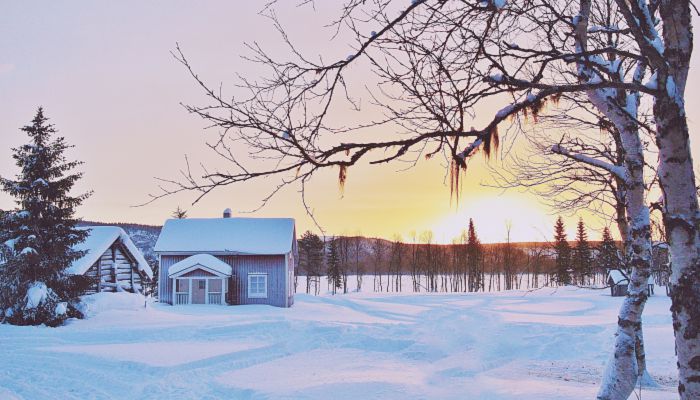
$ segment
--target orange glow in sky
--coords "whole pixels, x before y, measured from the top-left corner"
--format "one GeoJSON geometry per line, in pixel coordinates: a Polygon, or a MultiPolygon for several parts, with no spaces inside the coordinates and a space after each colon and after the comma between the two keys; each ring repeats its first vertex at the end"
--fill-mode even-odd
{"type": "MultiPolygon", "coordinates": [[[[254,76],[262,72],[239,57],[246,53],[244,42],[254,40],[272,52],[287,52],[267,19],[257,14],[263,3],[250,1],[171,2],[164,1],[5,3],[0,18],[0,161],[0,176],[16,174],[10,148],[28,140],[18,128],[29,123],[39,105],[45,106],[45,113],[74,147],[68,156],[84,161],[84,179],[78,184],[77,191],[94,190],[94,194],[79,210],[79,215],[88,220],[161,224],[178,205],[188,210],[190,217],[216,217],[228,206],[239,213],[256,208],[273,186],[265,180],[223,188],[190,207],[194,193],[173,196],[144,207],[131,207],[147,200],[149,193],[157,192],[155,177],[176,178],[187,154],[193,163],[218,164],[204,142],[217,134],[206,130],[202,121],[187,113],[179,103],[196,103],[203,99],[200,90],[170,54],[178,41],[201,76],[215,86],[235,84],[235,74],[254,76]]],[[[389,238],[398,235],[409,241],[412,231],[432,230],[435,241],[448,244],[466,228],[470,217],[474,219],[482,242],[504,241],[508,222],[512,227],[512,241],[539,241],[551,238],[555,216],[532,194],[488,188],[480,184],[490,180],[480,155],[470,162],[458,205],[451,198],[443,159],[423,161],[408,171],[396,172],[404,165],[360,166],[350,168],[344,196],[338,191],[337,170],[320,172],[308,187],[307,200],[327,234],[359,234],[389,238]]],[[[333,31],[322,26],[337,16],[342,2],[315,2],[316,10],[296,7],[296,2],[280,3],[282,22],[290,28],[290,37],[311,54],[348,54],[343,40],[330,41],[333,31]]],[[[296,218],[298,231],[317,228],[305,212],[296,186],[284,190],[255,216],[290,216],[296,218]]],[[[600,229],[606,222],[581,213],[593,229],[600,229]]],[[[686,100],[690,110],[698,108],[698,93],[689,93],[686,100]]],[[[13,200],[0,193],[0,208],[13,208],[13,200]]],[[[568,231],[572,237],[577,216],[566,217],[568,231]]],[[[691,74],[688,88],[697,87],[697,74],[691,74]]],[[[590,232],[590,237],[597,240],[599,232],[590,232]]],[[[692,68],[699,67],[695,53],[692,68]]]]}

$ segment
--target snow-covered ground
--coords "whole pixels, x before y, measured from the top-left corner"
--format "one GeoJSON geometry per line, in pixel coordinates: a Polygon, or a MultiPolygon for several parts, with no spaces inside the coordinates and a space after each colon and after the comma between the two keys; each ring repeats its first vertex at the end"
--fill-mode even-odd
{"type": "MultiPolygon", "coordinates": [[[[91,298],[90,319],[72,321],[62,328],[0,326],[0,399],[82,399],[89,398],[150,399],[427,399],[594,399],[602,369],[612,346],[617,310],[623,298],[610,298],[608,290],[556,289],[531,291],[476,294],[354,294],[331,296],[297,295],[293,309],[283,309],[266,306],[172,306],[149,303],[146,309],[142,297],[125,293],[103,294],[91,298]]],[[[673,339],[668,297],[659,295],[650,298],[645,314],[645,334],[649,371],[661,385],[657,390],[644,389],[642,399],[676,399],[673,339]]]]}

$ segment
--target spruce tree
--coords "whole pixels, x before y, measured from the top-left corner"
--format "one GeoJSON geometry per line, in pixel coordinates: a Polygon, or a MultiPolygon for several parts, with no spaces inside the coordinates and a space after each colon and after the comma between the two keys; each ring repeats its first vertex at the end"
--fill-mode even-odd
{"type": "Polygon", "coordinates": [[[583,220],[579,218],[576,235],[576,246],[574,249],[573,265],[579,284],[584,285],[588,283],[587,280],[591,274],[591,261],[592,257],[591,253],[591,249],[583,220]]]}
{"type": "Polygon", "coordinates": [[[306,290],[309,294],[311,280],[317,283],[315,289],[318,293],[318,280],[322,272],[324,251],[324,243],[319,236],[307,230],[302,236],[298,243],[299,253],[299,266],[300,270],[304,271],[306,275],[306,280],[307,286],[306,290]]]}
{"type": "Polygon", "coordinates": [[[559,285],[566,285],[571,283],[569,270],[571,262],[571,250],[568,242],[564,224],[562,218],[558,217],[555,226],[555,242],[554,247],[556,255],[556,280],[559,285]]]}
{"type": "Polygon", "coordinates": [[[468,281],[468,289],[470,292],[477,291],[483,287],[483,272],[482,268],[483,250],[479,239],[478,238],[473,220],[470,217],[469,222],[467,244],[467,263],[469,272],[468,281]]]}
{"type": "Polygon", "coordinates": [[[602,236],[602,240],[598,247],[598,252],[596,260],[596,264],[599,271],[604,274],[613,269],[619,269],[622,264],[620,257],[618,248],[608,228],[605,226],[602,236]]]}
{"type": "Polygon", "coordinates": [[[341,263],[339,251],[338,240],[337,238],[331,238],[329,245],[329,249],[327,259],[327,277],[332,289],[332,292],[335,296],[336,290],[342,288],[342,284],[341,263]]]}
{"type": "Polygon", "coordinates": [[[171,216],[175,219],[186,219],[187,217],[187,211],[180,208],[182,207],[178,206],[177,207],[172,213],[171,216]]]}
{"type": "Polygon", "coordinates": [[[20,171],[14,180],[0,177],[0,189],[16,199],[17,209],[5,213],[0,224],[0,243],[4,244],[5,261],[0,267],[1,319],[13,324],[58,326],[70,316],[82,316],[75,307],[77,298],[86,283],[79,277],[72,277],[66,274],[65,269],[84,254],[73,250],[73,246],[83,241],[89,233],[85,230],[76,229],[75,209],[90,193],[74,196],[68,194],[83,174],[71,172],[82,163],[75,161],[67,161],[64,152],[70,148],[63,137],[54,137],[56,131],[39,108],[31,124],[20,129],[28,135],[31,142],[13,149],[13,157],[20,171]]]}

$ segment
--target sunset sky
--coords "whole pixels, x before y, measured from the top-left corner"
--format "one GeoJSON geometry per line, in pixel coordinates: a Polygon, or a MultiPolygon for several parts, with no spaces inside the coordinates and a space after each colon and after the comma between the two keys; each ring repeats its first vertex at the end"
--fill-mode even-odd
{"type": "MultiPolygon", "coordinates": [[[[282,54],[286,51],[268,19],[257,14],[265,2],[249,1],[179,1],[59,2],[27,3],[4,1],[0,15],[0,144],[0,176],[16,174],[10,148],[27,141],[20,128],[31,120],[39,104],[69,143],[76,145],[69,156],[84,161],[85,176],[76,190],[94,190],[94,195],[78,210],[81,217],[91,220],[161,224],[179,204],[192,217],[217,217],[228,206],[238,215],[295,217],[298,231],[316,228],[304,212],[297,187],[289,187],[255,215],[241,212],[255,208],[271,188],[269,181],[260,181],[220,189],[191,207],[195,194],[181,194],[141,207],[132,207],[149,199],[147,194],[158,192],[155,177],[176,178],[186,153],[193,163],[217,164],[204,142],[217,132],[204,130],[205,123],[185,111],[180,103],[201,103],[201,93],[183,68],[170,54],[178,41],[202,77],[215,84],[233,85],[237,74],[255,77],[262,73],[239,57],[246,53],[244,42],[257,41],[263,48],[282,54]]],[[[532,194],[483,187],[491,180],[480,156],[471,163],[458,204],[451,196],[442,159],[433,159],[401,173],[402,165],[352,168],[341,199],[336,170],[319,173],[306,193],[317,218],[329,234],[359,234],[392,238],[396,233],[409,240],[411,231],[433,230],[436,241],[449,243],[473,217],[483,242],[503,241],[508,220],[512,226],[512,241],[537,241],[550,239],[555,216],[532,194]]],[[[322,27],[337,15],[341,1],[318,1],[315,11],[308,7],[279,6],[279,14],[291,37],[309,54],[344,51],[351,46],[340,38],[331,42],[332,30],[322,27]]],[[[698,110],[698,73],[689,76],[688,110],[698,110]]],[[[599,229],[606,223],[583,213],[592,229],[599,229]]],[[[0,208],[13,207],[12,198],[0,193],[0,208]]],[[[571,237],[577,216],[566,217],[571,237]]],[[[691,133],[698,128],[690,112],[691,133]]],[[[697,50],[691,69],[699,68],[697,50]]],[[[697,139],[693,146],[696,156],[700,150],[697,139]]],[[[598,239],[599,231],[593,231],[590,237],[598,239]]]]}

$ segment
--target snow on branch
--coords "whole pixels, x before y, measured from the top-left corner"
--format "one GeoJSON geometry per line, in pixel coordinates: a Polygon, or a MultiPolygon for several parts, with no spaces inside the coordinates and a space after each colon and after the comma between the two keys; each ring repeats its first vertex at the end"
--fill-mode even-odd
{"type": "Polygon", "coordinates": [[[551,152],[564,156],[573,160],[581,162],[591,166],[603,169],[624,181],[628,181],[628,176],[626,168],[622,166],[618,166],[583,154],[571,152],[571,151],[558,144],[556,144],[551,147],[551,152]]]}
{"type": "Polygon", "coordinates": [[[469,145],[461,152],[457,155],[462,159],[465,159],[472,155],[483,143],[483,139],[480,137],[475,140],[469,145]]]}

